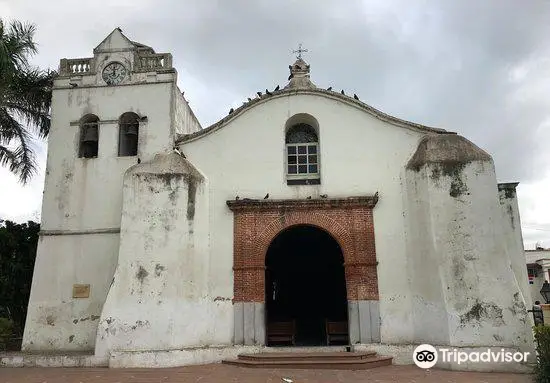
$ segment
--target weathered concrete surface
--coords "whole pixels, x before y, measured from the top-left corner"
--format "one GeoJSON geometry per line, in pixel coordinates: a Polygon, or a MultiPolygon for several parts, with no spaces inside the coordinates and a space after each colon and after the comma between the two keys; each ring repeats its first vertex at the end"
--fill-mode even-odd
{"type": "Polygon", "coordinates": [[[113,351],[159,350],[216,344],[217,323],[231,322],[219,308],[232,303],[209,294],[208,245],[209,222],[208,185],[206,178],[183,157],[174,152],[169,154],[159,154],[151,161],[130,168],[125,175],[123,189],[123,207],[121,225],[119,258],[113,282],[101,315],[96,342],[96,356],[104,357],[113,351]]]}
{"type": "MultiPolygon", "coordinates": [[[[180,142],[178,148],[207,178],[183,159],[171,153],[177,135],[193,133],[200,127],[176,85],[176,74],[169,54],[161,56],[170,64],[158,71],[140,68],[139,53],[155,55],[152,49],[132,42],[116,30],[95,50],[88,73],[60,76],[55,83],[43,212],[43,230],[68,235],[41,239],[24,342],[26,349],[94,349],[101,359],[110,353],[178,349],[197,346],[230,345],[237,340],[255,345],[262,336],[262,306],[242,307],[242,315],[233,309],[233,216],[224,202],[238,196],[248,198],[302,199],[325,194],[333,198],[380,193],[381,199],[374,211],[381,343],[408,345],[423,340],[454,346],[532,346],[518,266],[511,270],[515,250],[508,248],[491,156],[462,137],[394,119],[348,97],[319,89],[293,88],[244,108],[206,132],[197,133],[180,142]],[[321,185],[291,186],[286,185],[284,142],[286,123],[307,115],[318,129],[321,185]],[[117,158],[118,117],[129,110],[141,115],[138,157],[117,158]],[[99,116],[99,156],[95,159],[77,159],[79,118],[90,112],[99,116]],[[101,79],[101,70],[114,59],[128,66],[128,76],[120,86],[105,86],[101,79]],[[73,283],[91,284],[91,297],[78,301],[69,296],[73,283]],[[96,326],[101,309],[101,326],[96,326]],[[111,285],[105,306],[101,307],[111,285]],[[75,80],[77,87],[67,85],[75,80]]],[[[364,326],[361,318],[376,317],[375,307],[356,305],[353,340],[377,339],[375,328],[364,326]]]]}
{"type": "Polygon", "coordinates": [[[490,155],[467,139],[457,134],[430,134],[423,137],[419,144],[414,154],[407,164],[407,169],[418,170],[423,166],[427,164],[451,165],[458,164],[465,164],[474,161],[493,161],[490,155]]]}
{"type": "Polygon", "coordinates": [[[68,75],[63,73],[55,80],[52,98],[52,123],[48,139],[48,153],[41,219],[41,230],[52,235],[40,237],[38,248],[23,344],[23,350],[93,350],[97,331],[97,323],[111,283],[118,257],[123,175],[127,169],[139,161],[151,160],[156,153],[172,150],[176,132],[192,132],[200,129],[199,125],[176,85],[177,77],[175,71],[165,70],[157,76],[153,70],[148,73],[135,71],[137,46],[115,29],[97,48],[93,58],[83,60],[90,64],[89,71],[68,75]],[[140,122],[138,156],[118,157],[119,117],[129,111],[148,117],[140,122]],[[99,117],[99,157],[91,159],[78,158],[80,128],[77,122],[88,113],[99,117]],[[113,60],[123,63],[128,68],[128,75],[120,86],[106,86],[101,77],[102,68],[113,60]],[[90,298],[78,299],[72,298],[72,286],[79,283],[91,285],[90,298]],[[73,89],[69,82],[78,84],[73,89]],[[73,235],[80,230],[83,234],[73,235]]]}
{"type": "Polygon", "coordinates": [[[375,343],[380,341],[380,320],[379,301],[372,301],[360,300],[358,301],[348,301],[348,321],[350,344],[354,345],[360,343],[375,343]]]}
{"type": "Polygon", "coordinates": [[[6,367],[4,368],[15,367],[19,368],[24,367],[108,367],[108,360],[95,357],[93,354],[81,353],[43,353],[29,353],[19,352],[1,353],[0,351],[0,367],[6,367]]]}
{"type": "MultiPolygon", "coordinates": [[[[533,302],[531,290],[528,279],[523,241],[519,208],[516,189],[519,183],[498,183],[498,193],[501,210],[503,216],[502,223],[504,232],[503,239],[506,243],[506,247],[510,252],[511,267],[521,292],[522,299],[529,310],[533,302]]],[[[528,315],[529,321],[532,321],[532,315],[528,315]]]]}
{"type": "MultiPolygon", "coordinates": [[[[218,296],[233,296],[233,216],[224,201],[240,198],[262,198],[269,192],[271,199],[304,199],[310,196],[317,198],[323,194],[336,198],[379,193],[381,200],[374,211],[375,237],[378,266],[381,322],[380,335],[384,343],[410,343],[413,338],[410,311],[410,297],[406,270],[394,266],[406,264],[407,260],[404,232],[403,178],[405,165],[414,153],[423,134],[388,123],[352,106],[319,95],[309,94],[293,94],[286,97],[273,99],[253,107],[221,128],[195,140],[182,143],[179,149],[208,176],[210,184],[211,228],[211,279],[216,280],[212,294],[218,296]],[[287,186],[285,180],[285,162],[284,151],[285,129],[288,120],[299,122],[295,116],[309,115],[313,121],[318,121],[321,176],[321,185],[287,186]],[[259,145],[250,145],[251,142],[266,143],[259,145]]],[[[230,337],[222,343],[231,342],[234,331],[232,321],[222,325],[228,326],[230,337]]]]}
{"type": "Polygon", "coordinates": [[[40,236],[31,293],[23,342],[23,350],[42,351],[53,350],[64,351],[88,350],[93,353],[98,322],[115,268],[118,251],[119,233],[107,234],[40,236]],[[90,283],[90,297],[77,299],[72,297],[72,288],[75,283],[90,283]]]}
{"type": "Polygon", "coordinates": [[[236,359],[239,354],[244,353],[257,353],[261,351],[262,347],[252,346],[229,346],[225,347],[194,348],[176,350],[141,352],[137,351],[131,352],[113,352],[109,359],[109,367],[114,368],[144,368],[173,367],[189,365],[199,365],[220,362],[225,359],[236,359]]]}
{"type": "Polygon", "coordinates": [[[238,345],[264,345],[266,340],[265,317],[265,304],[260,302],[235,302],[233,306],[234,312],[234,335],[233,344],[238,345]]]}
{"type": "Polygon", "coordinates": [[[408,264],[411,291],[413,300],[414,342],[457,347],[483,347],[490,346],[511,347],[534,354],[533,338],[522,288],[511,267],[512,259],[519,260],[524,256],[516,247],[507,248],[505,238],[509,233],[502,224],[503,215],[499,202],[495,172],[491,158],[481,150],[460,137],[429,137],[422,140],[417,151],[407,166],[408,226],[406,233],[409,253],[408,264]]]}

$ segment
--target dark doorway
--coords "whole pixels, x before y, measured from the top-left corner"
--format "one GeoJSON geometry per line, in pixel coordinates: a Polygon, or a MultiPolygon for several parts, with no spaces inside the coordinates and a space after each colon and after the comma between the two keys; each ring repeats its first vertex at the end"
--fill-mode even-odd
{"type": "MultiPolygon", "coordinates": [[[[284,230],[272,242],[266,255],[266,299],[268,346],[283,345],[316,346],[327,345],[327,323],[338,323],[347,330],[347,297],[343,254],[337,242],[325,231],[312,226],[300,225],[284,230]],[[285,337],[285,333],[275,337],[269,331],[287,333],[290,327],[284,324],[292,324],[292,338],[285,337]]],[[[347,333],[344,337],[337,338],[329,344],[348,344],[347,333]]]]}

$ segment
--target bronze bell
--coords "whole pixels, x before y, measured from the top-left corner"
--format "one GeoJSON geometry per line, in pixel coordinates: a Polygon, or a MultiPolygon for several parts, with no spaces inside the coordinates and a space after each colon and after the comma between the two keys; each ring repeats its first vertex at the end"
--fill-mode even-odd
{"type": "Polygon", "coordinates": [[[137,136],[138,134],[138,125],[136,124],[131,124],[133,125],[129,125],[126,130],[126,135],[129,136],[137,136]]]}
{"type": "Polygon", "coordinates": [[[98,130],[97,126],[88,126],[86,128],[84,137],[83,142],[87,143],[88,142],[97,142],[98,140],[98,130]]]}

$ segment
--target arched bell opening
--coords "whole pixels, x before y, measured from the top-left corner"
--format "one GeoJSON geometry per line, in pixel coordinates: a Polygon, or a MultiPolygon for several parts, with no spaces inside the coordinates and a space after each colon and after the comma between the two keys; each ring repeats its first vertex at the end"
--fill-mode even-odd
{"type": "Polygon", "coordinates": [[[99,131],[99,117],[95,115],[91,114],[87,114],[81,118],[79,125],[80,129],[79,138],[79,152],[78,156],[82,158],[96,158],[98,155],[99,131]]]}
{"type": "Polygon", "coordinates": [[[120,116],[119,121],[119,141],[118,156],[136,156],[138,148],[139,126],[140,117],[136,113],[130,112],[126,112],[120,116]]]}

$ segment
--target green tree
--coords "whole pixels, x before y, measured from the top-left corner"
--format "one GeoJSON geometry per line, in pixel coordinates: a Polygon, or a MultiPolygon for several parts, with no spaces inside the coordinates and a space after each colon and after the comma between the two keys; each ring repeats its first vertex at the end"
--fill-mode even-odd
{"type": "Polygon", "coordinates": [[[24,328],[31,286],[37,247],[40,224],[29,220],[27,223],[20,224],[10,221],[0,221],[0,308],[1,316],[8,316],[15,324],[16,330],[20,333],[24,328]]]}
{"type": "Polygon", "coordinates": [[[34,134],[43,139],[48,135],[50,126],[50,117],[51,95],[53,80],[57,73],[49,70],[44,71],[30,65],[28,58],[37,52],[37,46],[33,40],[36,27],[31,24],[24,24],[18,21],[12,21],[7,28],[5,24],[0,18],[0,165],[9,167],[10,171],[19,176],[20,183],[26,184],[36,171],[35,153],[32,147],[32,138],[34,134]]]}

